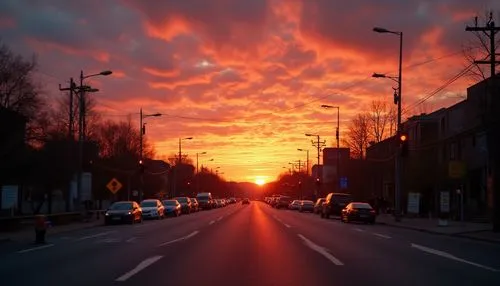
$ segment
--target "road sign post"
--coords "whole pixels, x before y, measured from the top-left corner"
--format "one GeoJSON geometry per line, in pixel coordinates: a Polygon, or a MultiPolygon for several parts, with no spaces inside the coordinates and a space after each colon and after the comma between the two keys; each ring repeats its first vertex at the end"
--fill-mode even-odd
{"type": "Polygon", "coordinates": [[[113,194],[115,194],[124,186],[115,178],[113,178],[106,186],[109,191],[113,194]]]}

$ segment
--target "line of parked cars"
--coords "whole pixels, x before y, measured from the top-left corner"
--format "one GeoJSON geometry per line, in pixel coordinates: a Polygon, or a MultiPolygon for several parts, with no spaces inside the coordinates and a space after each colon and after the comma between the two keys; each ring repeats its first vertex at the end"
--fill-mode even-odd
{"type": "Polygon", "coordinates": [[[281,196],[266,197],[265,202],[275,208],[279,209],[283,208],[293,210],[297,210],[301,212],[311,212],[315,214],[319,214],[321,218],[328,218],[331,216],[339,216],[342,222],[348,222],[355,221],[366,222],[371,224],[375,223],[376,217],[376,212],[371,205],[365,202],[355,202],[350,194],[344,193],[330,193],[324,198],[319,198],[314,202],[310,200],[294,200],[289,196],[279,195],[281,196]]]}
{"type": "Polygon", "coordinates": [[[137,222],[141,222],[145,219],[163,219],[168,216],[176,217],[184,214],[188,214],[200,211],[201,210],[208,210],[223,207],[238,202],[238,199],[234,198],[222,199],[216,199],[212,197],[211,193],[198,193],[195,199],[185,196],[176,197],[171,199],[157,200],[159,199],[146,199],[140,202],[140,204],[134,201],[118,201],[112,204],[105,213],[105,224],[108,225],[114,223],[128,223],[132,224],[137,222]]]}

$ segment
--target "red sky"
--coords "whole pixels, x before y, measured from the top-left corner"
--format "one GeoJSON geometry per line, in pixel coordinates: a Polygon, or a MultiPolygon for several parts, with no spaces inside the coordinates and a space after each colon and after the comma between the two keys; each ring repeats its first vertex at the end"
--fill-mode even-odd
{"type": "MultiPolygon", "coordinates": [[[[36,53],[40,64],[38,73],[48,97],[54,99],[61,96],[57,86],[79,76],[80,69],[89,74],[109,69],[114,72],[111,77],[94,78],[89,82],[101,92],[91,95],[96,97],[99,109],[107,119],[125,119],[131,113],[138,126],[138,113],[141,106],[148,113],[162,112],[164,117],[148,119],[148,139],[153,142],[159,155],[168,156],[176,152],[178,138],[193,136],[193,140],[183,142],[183,151],[193,158],[196,152],[207,152],[199,162],[213,168],[219,166],[227,179],[253,181],[258,177],[268,181],[274,179],[288,163],[306,157],[297,148],[314,150],[304,133],[317,133],[326,139],[329,147],[333,144],[336,115],[333,110],[321,110],[320,104],[340,105],[341,111],[341,138],[351,117],[361,111],[366,110],[370,100],[380,98],[392,102],[391,80],[369,78],[373,72],[396,73],[398,61],[398,39],[396,35],[374,33],[371,28],[378,26],[404,33],[403,105],[408,106],[425,96],[462,70],[467,64],[461,52],[475,37],[464,29],[476,15],[484,15],[487,9],[493,9],[500,24],[500,0],[444,0],[438,1],[398,0],[175,0],[162,1],[116,0],[69,1],[64,0],[42,1],[1,0],[0,5],[0,38],[18,53],[27,56],[36,53]]],[[[455,103],[465,94],[465,88],[475,81],[469,77],[463,77],[424,104],[409,110],[405,115],[429,111],[455,103]]]]}

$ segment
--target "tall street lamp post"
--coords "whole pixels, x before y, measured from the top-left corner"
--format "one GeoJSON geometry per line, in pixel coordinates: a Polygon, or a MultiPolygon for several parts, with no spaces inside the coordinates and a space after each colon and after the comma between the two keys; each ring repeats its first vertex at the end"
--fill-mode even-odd
{"type": "Polygon", "coordinates": [[[309,175],[309,151],[308,149],[304,149],[298,148],[297,150],[302,152],[306,152],[306,175],[309,175]]]}
{"type": "MultiPolygon", "coordinates": [[[[399,72],[397,78],[388,76],[384,74],[373,73],[373,77],[380,78],[389,78],[396,81],[398,85],[397,90],[397,95],[395,94],[394,100],[397,105],[397,134],[396,138],[398,138],[402,131],[401,121],[402,113],[402,108],[401,110],[402,102],[402,63],[403,41],[403,32],[393,31],[388,30],[384,28],[376,27],[372,31],[379,33],[387,33],[394,34],[399,36],[399,72]]],[[[401,218],[401,153],[398,147],[397,149],[397,153],[395,157],[395,220],[400,222],[401,218]]]]}
{"type": "Polygon", "coordinates": [[[339,106],[325,105],[321,105],[322,108],[329,109],[337,109],[337,119],[336,136],[337,154],[336,167],[337,187],[339,191],[341,186],[340,183],[340,156],[339,137],[340,117],[340,108],[339,106]]]}
{"type": "Polygon", "coordinates": [[[143,110],[141,107],[140,112],[140,148],[139,152],[140,182],[140,187],[138,196],[139,200],[139,202],[142,201],[143,194],[144,174],[144,167],[143,148],[143,138],[146,132],[145,124],[142,120],[149,117],[159,117],[163,115],[161,113],[147,114],[143,114],[143,110]]]}
{"type": "Polygon", "coordinates": [[[83,165],[83,160],[84,146],[86,125],[85,122],[86,111],[85,102],[85,92],[97,92],[97,89],[93,89],[89,86],[84,86],[83,81],[88,78],[98,76],[107,76],[112,74],[112,71],[107,70],[96,74],[84,75],[83,69],[80,74],[80,85],[78,89],[80,94],[79,99],[79,141],[78,164],[77,187],[77,200],[80,204],[82,200],[82,187],[83,165]]]}
{"type": "Polygon", "coordinates": [[[199,155],[203,155],[207,154],[207,152],[203,152],[199,153],[197,151],[196,156],[196,185],[197,193],[199,193],[200,185],[199,168],[199,155]]]}
{"type": "Polygon", "coordinates": [[[177,185],[177,174],[179,170],[178,169],[182,163],[182,141],[187,140],[191,140],[194,138],[192,137],[186,137],[184,138],[179,138],[178,143],[178,153],[179,151],[178,157],[178,161],[176,166],[174,170],[174,192],[173,197],[175,197],[177,193],[177,189],[176,191],[177,185]]]}

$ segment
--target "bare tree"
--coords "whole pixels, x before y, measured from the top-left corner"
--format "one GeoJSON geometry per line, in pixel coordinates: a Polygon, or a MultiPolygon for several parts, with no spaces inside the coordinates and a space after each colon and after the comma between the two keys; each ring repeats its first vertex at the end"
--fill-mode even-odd
{"type": "MultiPolygon", "coordinates": [[[[52,128],[52,132],[55,133],[68,136],[70,122],[69,118],[71,108],[72,110],[73,118],[72,129],[74,138],[78,137],[79,107],[77,96],[74,97],[72,106],[71,106],[69,93],[66,93],[58,98],[55,106],[50,115],[53,120],[52,128]]],[[[98,130],[101,118],[99,113],[95,111],[96,101],[93,97],[87,96],[85,98],[85,123],[87,127],[85,137],[93,139],[97,136],[94,131],[98,130]]]]}
{"type": "Polygon", "coordinates": [[[2,43],[0,43],[0,106],[20,113],[30,119],[34,118],[38,111],[38,109],[42,103],[38,88],[35,84],[32,76],[37,65],[35,57],[30,60],[25,60],[22,56],[14,54],[9,47],[2,43]]]}
{"type": "Polygon", "coordinates": [[[387,138],[389,121],[390,120],[389,115],[387,102],[382,100],[373,100],[370,105],[370,110],[367,114],[369,126],[369,133],[371,138],[377,143],[387,138]]]}
{"type": "Polygon", "coordinates": [[[346,138],[343,141],[344,144],[350,148],[350,151],[353,157],[358,159],[362,159],[365,157],[366,149],[370,141],[370,132],[369,128],[370,124],[370,115],[363,113],[361,114],[357,114],[351,121],[349,125],[346,138]]]}
{"type": "MultiPolygon", "coordinates": [[[[468,75],[475,81],[481,81],[487,78],[489,75],[487,71],[489,66],[485,65],[478,64],[474,61],[481,60],[485,60],[489,58],[490,52],[490,40],[487,35],[481,32],[477,31],[472,32],[475,37],[475,39],[464,45],[462,49],[463,54],[466,61],[466,66],[472,65],[472,68],[468,71],[468,75]]],[[[474,24],[475,26],[479,25],[478,20],[485,20],[485,22],[493,21],[493,11],[487,11],[484,16],[480,19],[476,16],[474,19],[474,24]]],[[[495,46],[497,49],[500,45],[500,39],[497,39],[495,46]]]]}
{"type": "MultiPolygon", "coordinates": [[[[139,158],[140,148],[140,134],[138,129],[132,127],[130,120],[127,122],[123,121],[119,122],[107,121],[98,125],[95,132],[95,138],[99,145],[100,156],[103,158],[122,157],[128,157],[139,158]]],[[[146,158],[153,158],[155,153],[153,148],[144,137],[143,140],[143,156],[146,158]]]]}

